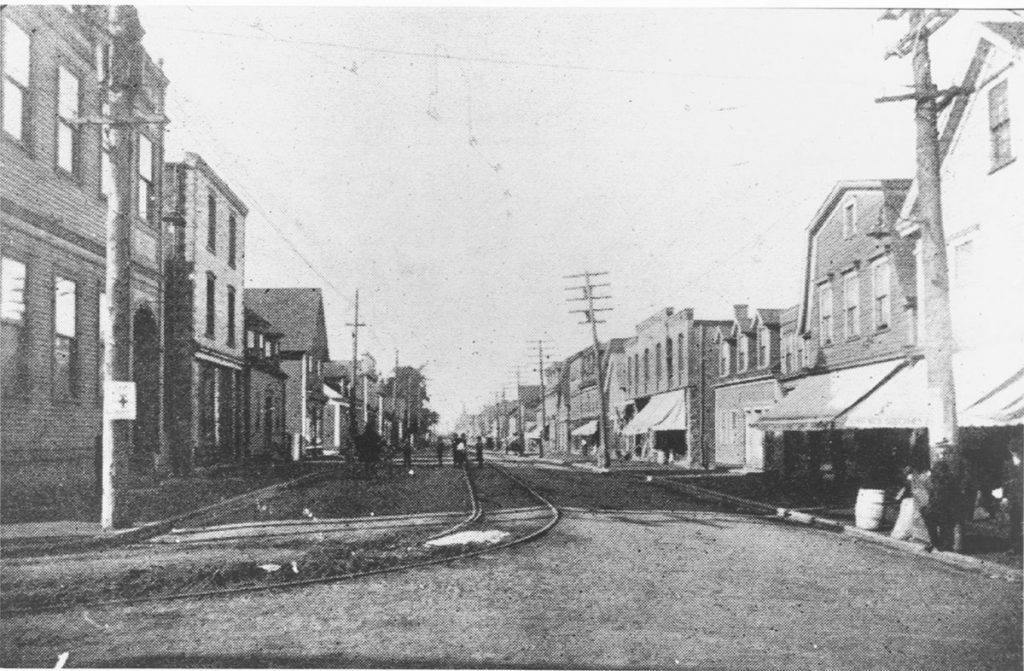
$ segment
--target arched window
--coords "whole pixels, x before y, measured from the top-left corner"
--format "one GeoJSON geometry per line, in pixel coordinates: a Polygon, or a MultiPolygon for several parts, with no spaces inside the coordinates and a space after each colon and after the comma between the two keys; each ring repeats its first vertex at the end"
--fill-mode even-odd
{"type": "Polygon", "coordinates": [[[655,352],[655,389],[659,388],[661,384],[662,364],[662,351],[661,342],[656,343],[655,352]]]}

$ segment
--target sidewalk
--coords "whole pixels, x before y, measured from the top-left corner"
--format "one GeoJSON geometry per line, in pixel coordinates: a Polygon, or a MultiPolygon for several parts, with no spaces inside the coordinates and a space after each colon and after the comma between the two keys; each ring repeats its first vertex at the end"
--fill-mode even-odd
{"type": "Polygon", "coordinates": [[[200,473],[187,477],[167,479],[155,487],[132,489],[126,497],[126,517],[132,521],[126,529],[104,530],[98,522],[75,520],[52,520],[8,521],[8,514],[0,525],[0,555],[5,557],[91,550],[118,544],[132,542],[168,531],[174,523],[218,507],[228,505],[318,476],[330,470],[329,466],[299,463],[265,464],[255,468],[250,464],[241,464],[213,472],[200,473]]]}

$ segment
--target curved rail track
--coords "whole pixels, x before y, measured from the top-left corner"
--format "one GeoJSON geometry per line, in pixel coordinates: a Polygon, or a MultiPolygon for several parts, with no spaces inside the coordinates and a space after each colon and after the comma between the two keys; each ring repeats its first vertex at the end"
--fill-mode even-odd
{"type": "MultiPolygon", "coordinates": [[[[393,573],[448,563],[499,551],[537,540],[547,534],[560,520],[561,514],[557,507],[522,480],[503,467],[492,463],[488,466],[521,487],[540,504],[535,508],[546,509],[549,515],[541,526],[495,544],[481,547],[464,546],[462,550],[454,554],[362,571],[341,573],[311,578],[291,579],[259,584],[239,585],[232,587],[175,592],[162,594],[110,599],[86,600],[43,604],[3,609],[3,616],[7,616],[76,608],[127,605],[176,600],[194,599],[306,587],[393,573]]],[[[472,508],[467,517],[454,526],[419,541],[432,540],[456,533],[480,522],[486,518],[478,491],[473,482],[472,468],[465,471],[465,480],[472,504],[472,508]]]]}

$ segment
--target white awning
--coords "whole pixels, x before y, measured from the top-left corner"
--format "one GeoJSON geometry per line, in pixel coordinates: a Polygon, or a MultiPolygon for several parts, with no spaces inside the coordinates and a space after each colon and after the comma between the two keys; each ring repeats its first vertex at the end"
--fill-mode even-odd
{"type": "Polygon", "coordinates": [[[647,404],[629,423],[622,431],[623,435],[638,435],[650,431],[685,430],[687,426],[686,417],[685,388],[653,396],[647,404]]]}
{"type": "Polygon", "coordinates": [[[597,420],[591,420],[571,431],[571,436],[589,436],[594,435],[597,431],[597,420]]]}

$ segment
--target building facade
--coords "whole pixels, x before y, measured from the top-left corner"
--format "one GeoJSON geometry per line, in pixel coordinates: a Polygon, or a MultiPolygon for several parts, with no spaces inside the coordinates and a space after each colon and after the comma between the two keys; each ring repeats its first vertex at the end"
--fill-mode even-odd
{"type": "Polygon", "coordinates": [[[244,294],[245,304],[263,317],[282,333],[279,355],[282,369],[287,376],[284,420],[293,458],[299,458],[305,451],[324,449],[324,416],[327,399],[323,391],[325,364],[329,359],[324,309],[321,290],[317,288],[246,288],[244,294]]]}
{"type": "Polygon", "coordinates": [[[245,366],[243,370],[243,406],[244,426],[242,442],[245,455],[254,459],[286,459],[288,454],[288,439],[285,429],[284,417],[286,404],[286,375],[280,366],[280,340],[283,334],[274,330],[270,322],[251,309],[246,308],[244,313],[245,325],[245,366]]]}
{"type": "Polygon", "coordinates": [[[741,467],[746,470],[759,471],[764,468],[765,460],[764,432],[752,425],[782,397],[777,377],[781,371],[781,318],[783,311],[778,309],[757,309],[751,316],[746,305],[735,305],[733,323],[727,334],[719,332],[716,337],[716,347],[719,351],[717,370],[718,380],[715,389],[716,442],[715,447],[716,466],[741,467]]]}
{"type": "Polygon", "coordinates": [[[188,152],[183,161],[164,164],[164,220],[168,227],[166,307],[166,360],[168,436],[176,452],[175,462],[179,471],[186,472],[193,466],[207,466],[243,458],[247,449],[243,436],[246,421],[243,372],[245,360],[243,297],[245,270],[244,246],[247,206],[200,155],[188,152]]]}
{"type": "Polygon", "coordinates": [[[717,376],[717,338],[732,326],[732,322],[723,320],[695,320],[691,308],[677,311],[670,307],[663,309],[636,325],[636,335],[625,343],[627,389],[631,404],[625,409],[630,421],[622,432],[629,437],[628,447],[632,458],[661,461],[687,467],[712,468],[715,464],[714,386],[717,376]]]}
{"type": "Polygon", "coordinates": [[[138,87],[132,112],[158,122],[168,81],[146,52],[129,42],[144,32],[132,6],[6,6],[0,18],[0,67],[3,75],[0,138],[3,168],[0,172],[0,316],[2,323],[2,400],[0,404],[3,502],[35,500],[41,512],[56,490],[76,515],[92,518],[97,513],[97,457],[102,415],[104,344],[116,335],[129,354],[121,363],[137,386],[138,413],[130,432],[131,465],[144,475],[164,466],[166,454],[162,424],[162,272],[160,200],[163,125],[140,122],[124,133],[131,148],[131,178],[122,190],[117,214],[130,243],[130,274],[120,278],[121,302],[130,307],[130,317],[111,328],[105,287],[106,219],[113,185],[108,138],[95,118],[109,111],[105,89],[112,81],[111,64],[118,65],[117,83],[138,87]]]}

